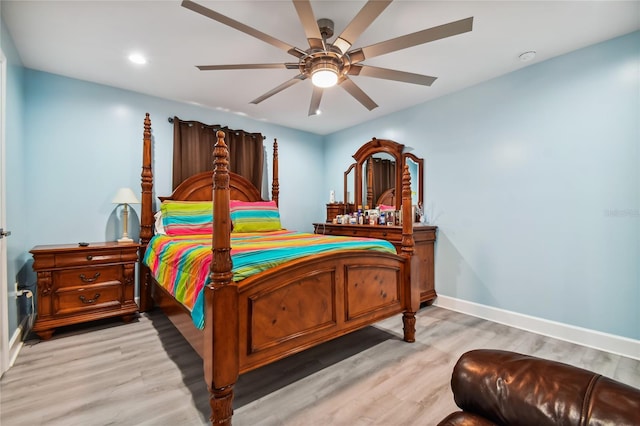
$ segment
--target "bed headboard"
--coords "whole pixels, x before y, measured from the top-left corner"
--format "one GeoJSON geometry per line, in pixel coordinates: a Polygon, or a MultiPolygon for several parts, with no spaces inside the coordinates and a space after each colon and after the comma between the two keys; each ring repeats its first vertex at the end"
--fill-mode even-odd
{"type": "MultiPolygon", "coordinates": [[[[144,258],[147,246],[153,234],[154,222],[153,196],[152,139],[151,122],[149,113],[146,113],[144,121],[141,184],[140,246],[139,253],[140,258],[144,258]]],[[[228,171],[228,161],[224,166],[224,176],[219,181],[216,191],[225,193],[224,197],[227,201],[226,214],[213,217],[229,217],[228,200],[255,201],[262,201],[260,190],[244,177],[228,171]]],[[[214,185],[213,172],[209,171],[192,176],[184,181],[167,197],[158,197],[162,200],[199,201],[208,201],[213,199],[214,185]]],[[[143,312],[153,308],[153,303],[151,296],[150,271],[141,262],[139,270],[140,296],[140,311],[143,312]]],[[[278,155],[278,141],[274,138],[273,155],[272,199],[278,206],[279,200],[278,155]]],[[[218,131],[218,142],[215,146],[221,149],[217,156],[215,147],[212,162],[223,163],[229,154],[224,139],[224,132],[218,131]]],[[[215,232],[216,236],[223,233],[215,232]]],[[[214,220],[214,231],[216,224],[214,220]]]]}
{"type": "MultiPolygon", "coordinates": [[[[169,200],[192,201],[212,201],[213,175],[213,171],[207,171],[191,176],[178,185],[170,196],[162,197],[157,197],[162,201],[169,200]]],[[[242,176],[229,171],[230,184],[230,200],[253,201],[262,201],[261,195],[257,188],[248,180],[242,176]]]]}

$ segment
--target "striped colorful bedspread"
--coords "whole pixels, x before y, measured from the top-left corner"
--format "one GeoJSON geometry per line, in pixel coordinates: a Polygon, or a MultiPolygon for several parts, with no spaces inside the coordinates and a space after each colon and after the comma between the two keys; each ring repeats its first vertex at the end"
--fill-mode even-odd
{"type": "MultiPolygon", "coordinates": [[[[396,253],[392,244],[386,241],[375,239],[321,235],[282,230],[272,232],[250,233],[231,233],[231,252],[233,267],[234,280],[239,281],[252,275],[294,259],[310,255],[345,250],[372,250],[392,253],[396,253]]],[[[190,310],[194,324],[199,328],[204,328],[204,299],[202,290],[207,283],[211,258],[211,235],[191,236],[176,236],[156,235],[151,240],[146,251],[143,261],[150,269],[156,281],[177,299],[181,303],[190,310]]]]}

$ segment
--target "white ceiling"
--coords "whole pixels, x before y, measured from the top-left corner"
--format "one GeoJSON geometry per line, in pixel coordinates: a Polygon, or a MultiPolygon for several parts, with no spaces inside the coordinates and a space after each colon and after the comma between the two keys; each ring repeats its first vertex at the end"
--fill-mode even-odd
{"type": "MultiPolygon", "coordinates": [[[[25,67],[165,98],[224,110],[261,120],[319,134],[328,134],[429,100],[574,50],[640,29],[640,1],[394,1],[353,45],[355,49],[413,32],[473,16],[473,31],[367,60],[364,64],[439,77],[431,87],[358,76],[351,77],[379,106],[370,112],[338,86],[325,91],[321,105],[322,115],[307,117],[313,87],[308,79],[256,105],[250,101],[298,74],[297,70],[275,69],[232,71],[200,71],[194,65],[296,62],[294,57],[275,47],[182,7],[179,0],[109,1],[1,1],[2,16],[25,67]],[[149,62],[143,66],[131,64],[126,57],[134,51],[148,56],[149,62]],[[524,63],[517,56],[531,50],[538,52],[535,60],[524,63]]],[[[305,35],[291,1],[215,1],[195,0],[200,4],[304,50],[308,47],[305,35]]],[[[311,1],[315,17],[333,19],[337,36],[357,13],[366,1],[311,1]]]]}

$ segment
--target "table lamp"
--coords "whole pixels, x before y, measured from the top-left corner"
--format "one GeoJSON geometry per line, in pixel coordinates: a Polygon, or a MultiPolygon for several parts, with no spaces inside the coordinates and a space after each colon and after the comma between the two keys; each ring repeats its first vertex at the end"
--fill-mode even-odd
{"type": "Polygon", "coordinates": [[[119,205],[124,204],[123,217],[123,233],[122,238],[118,239],[118,243],[132,243],[133,241],[128,234],[128,204],[139,204],[140,202],[137,198],[133,191],[129,188],[120,188],[111,202],[119,205]]]}

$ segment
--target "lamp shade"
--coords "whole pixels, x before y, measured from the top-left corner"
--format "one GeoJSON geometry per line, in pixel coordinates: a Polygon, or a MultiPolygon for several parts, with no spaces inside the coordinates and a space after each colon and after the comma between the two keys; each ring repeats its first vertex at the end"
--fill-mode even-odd
{"type": "Polygon", "coordinates": [[[112,201],[112,203],[117,204],[138,204],[141,202],[137,198],[134,192],[129,188],[120,188],[117,192],[112,201]]]}

